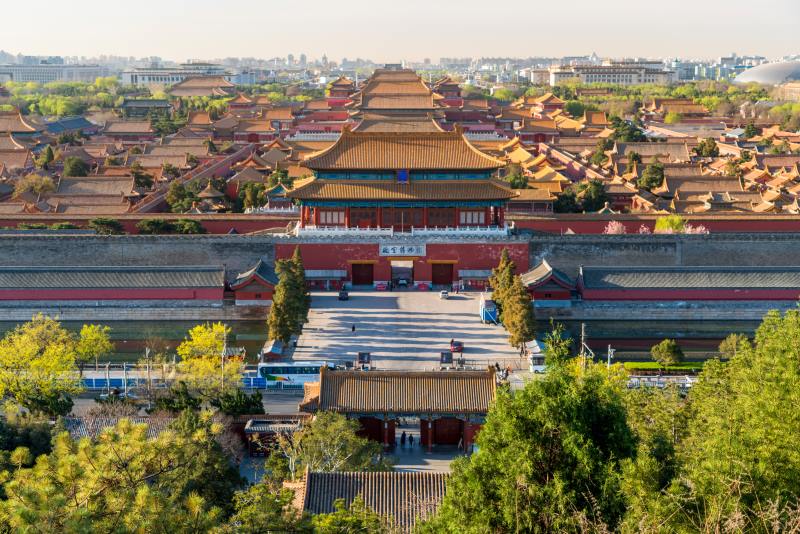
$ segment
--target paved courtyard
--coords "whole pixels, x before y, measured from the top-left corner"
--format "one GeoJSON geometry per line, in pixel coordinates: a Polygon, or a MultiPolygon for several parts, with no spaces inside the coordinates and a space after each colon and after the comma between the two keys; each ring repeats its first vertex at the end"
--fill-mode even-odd
{"type": "Polygon", "coordinates": [[[506,332],[500,326],[482,324],[478,315],[480,292],[451,294],[449,300],[441,300],[437,292],[421,292],[410,290],[393,292],[355,291],[350,293],[350,301],[339,301],[335,292],[314,292],[309,319],[292,357],[298,361],[321,360],[355,361],[357,352],[363,351],[372,353],[373,367],[381,369],[406,370],[439,370],[439,352],[449,350],[450,339],[462,341],[465,347],[464,354],[467,366],[481,368],[497,363],[503,368],[509,365],[516,370],[524,365],[516,350],[508,344],[506,332]]]}

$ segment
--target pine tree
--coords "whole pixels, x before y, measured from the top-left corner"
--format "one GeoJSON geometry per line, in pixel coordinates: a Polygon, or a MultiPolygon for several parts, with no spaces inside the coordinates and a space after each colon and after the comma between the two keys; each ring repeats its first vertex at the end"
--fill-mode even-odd
{"type": "Polygon", "coordinates": [[[311,297],[307,289],[307,284],[305,276],[305,271],[301,254],[299,247],[296,247],[291,259],[294,277],[296,278],[296,282],[298,294],[297,298],[299,302],[301,311],[299,328],[308,321],[308,314],[311,304],[311,297]]]}
{"type": "Polygon", "coordinates": [[[492,270],[492,274],[489,279],[490,284],[493,289],[493,298],[500,314],[502,315],[503,304],[505,293],[512,284],[516,267],[515,263],[511,260],[507,249],[503,249],[498,267],[492,270]]]}
{"type": "Polygon", "coordinates": [[[502,314],[502,321],[509,333],[509,343],[516,348],[522,347],[525,342],[532,340],[535,336],[535,328],[536,324],[530,297],[519,276],[514,276],[511,286],[507,289],[504,298],[504,310],[502,314]]]}
{"type": "Polygon", "coordinates": [[[291,260],[277,260],[276,265],[276,270],[279,280],[273,296],[273,301],[267,323],[269,339],[288,343],[294,333],[298,333],[302,325],[298,324],[301,316],[301,308],[298,300],[297,279],[294,275],[294,269],[291,260]]]}

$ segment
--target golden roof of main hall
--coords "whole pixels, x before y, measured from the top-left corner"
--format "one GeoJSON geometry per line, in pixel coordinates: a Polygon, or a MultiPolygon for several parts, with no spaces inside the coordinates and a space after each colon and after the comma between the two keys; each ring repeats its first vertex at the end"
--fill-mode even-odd
{"type": "Polygon", "coordinates": [[[287,193],[287,197],[302,200],[379,200],[396,201],[429,200],[463,201],[470,200],[506,200],[517,195],[507,184],[496,180],[424,180],[401,183],[390,180],[331,180],[312,178],[303,182],[287,193]]]}
{"type": "Polygon", "coordinates": [[[423,170],[494,170],[506,166],[504,162],[481,152],[469,143],[459,129],[449,132],[354,132],[346,127],[337,141],[331,147],[306,157],[304,165],[315,170],[392,170],[396,169],[423,170]]]}

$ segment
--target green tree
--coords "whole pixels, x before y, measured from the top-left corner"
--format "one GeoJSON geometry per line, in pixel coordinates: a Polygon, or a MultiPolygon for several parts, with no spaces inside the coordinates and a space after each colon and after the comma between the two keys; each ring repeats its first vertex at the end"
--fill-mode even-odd
{"type": "MultiPolygon", "coordinates": [[[[291,260],[292,273],[294,277],[297,290],[297,299],[299,303],[300,313],[299,322],[301,329],[303,324],[308,323],[308,314],[311,307],[311,296],[309,292],[305,274],[305,270],[300,249],[300,247],[296,245],[291,260]]],[[[298,329],[297,334],[300,334],[300,329],[298,329]]]]}
{"type": "Polygon", "coordinates": [[[78,339],[76,349],[76,363],[82,372],[84,366],[89,362],[94,360],[96,366],[101,356],[108,355],[113,351],[114,346],[110,339],[110,327],[106,326],[91,324],[86,324],[82,326],[78,339]]]}
{"type": "Polygon", "coordinates": [[[39,174],[30,174],[17,181],[14,189],[15,195],[21,195],[28,191],[30,191],[38,195],[54,191],[55,189],[55,185],[51,177],[39,174]]]}
{"type": "Polygon", "coordinates": [[[747,140],[760,134],[760,130],[751,122],[746,125],[744,129],[744,136],[747,140]]]}
{"type": "Polygon", "coordinates": [[[668,215],[662,216],[656,220],[654,231],[656,233],[663,233],[674,234],[681,233],[685,230],[686,222],[684,218],[676,214],[672,214],[668,215]]]}
{"type": "Polygon", "coordinates": [[[634,151],[633,151],[628,154],[628,160],[629,164],[638,163],[636,164],[641,164],[642,162],[642,158],[640,154],[634,151]]]}
{"type": "Polygon", "coordinates": [[[600,528],[584,530],[580,527],[590,521],[613,531],[625,513],[625,502],[621,494],[622,469],[621,462],[633,456],[635,449],[634,436],[627,423],[624,400],[627,378],[621,367],[586,362],[585,366],[571,360],[555,363],[541,379],[528,381],[522,390],[516,392],[500,389],[477,439],[478,452],[454,461],[446,495],[435,517],[424,526],[422,531],[431,533],[558,532],[604,531],[600,528]]]}
{"type": "Polygon", "coordinates": [[[705,138],[693,149],[696,155],[702,157],[719,157],[719,148],[713,138],[705,138]]]}
{"type": "Polygon", "coordinates": [[[191,209],[193,203],[199,200],[195,192],[190,190],[182,184],[174,180],[169,186],[166,194],[165,199],[170,208],[173,213],[184,213],[191,209]]]}
{"type": "Polygon", "coordinates": [[[683,117],[679,113],[675,112],[668,112],[664,117],[664,123],[670,125],[680,123],[683,117]]]}
{"type": "Polygon", "coordinates": [[[46,227],[51,230],[70,230],[80,228],[76,225],[68,222],[57,222],[59,223],[54,223],[46,227]]]}
{"type": "Polygon", "coordinates": [[[2,503],[2,510],[10,528],[17,531],[64,532],[206,532],[219,525],[240,479],[215,440],[221,429],[207,418],[177,423],[175,429],[163,432],[155,438],[147,439],[147,425],[136,425],[127,420],[103,431],[95,443],[86,438],[77,443],[65,432],[56,437],[52,453],[39,459],[33,467],[15,470],[6,486],[7,500],[2,503]]]}
{"type": "Polygon", "coordinates": [[[135,187],[140,188],[148,189],[152,187],[154,183],[154,179],[152,175],[144,171],[144,170],[139,162],[135,162],[131,167],[131,172],[134,178],[134,183],[135,187]]]}
{"type": "Polygon", "coordinates": [[[512,284],[503,295],[503,307],[501,320],[509,334],[509,343],[516,348],[522,347],[525,343],[534,339],[536,323],[530,296],[519,276],[514,276],[512,284]]]}
{"type": "Polygon", "coordinates": [[[586,106],[578,100],[570,100],[565,103],[564,109],[567,113],[573,117],[582,117],[586,109],[586,106]]]}
{"type": "Polygon", "coordinates": [[[597,178],[582,182],[578,187],[578,195],[581,199],[581,204],[585,212],[596,212],[603,208],[606,202],[608,202],[608,198],[603,181],[597,178]]]}
{"type": "Polygon", "coordinates": [[[657,362],[664,368],[681,363],[685,357],[680,347],[674,339],[665,339],[652,347],[651,348],[651,356],[653,360],[657,362]]]}
{"type": "Polygon", "coordinates": [[[580,205],[575,190],[571,187],[567,187],[565,190],[557,195],[553,208],[556,213],[575,213],[580,211],[580,205]]]}
{"type": "Polygon", "coordinates": [[[139,221],[135,226],[140,234],[166,234],[173,233],[174,229],[172,223],[160,218],[147,218],[139,221]]]}
{"type": "Polygon", "coordinates": [[[273,301],[267,321],[268,329],[268,338],[272,340],[278,340],[284,343],[288,343],[292,336],[300,332],[302,327],[301,319],[304,315],[305,305],[304,293],[308,290],[301,286],[296,273],[296,268],[292,260],[276,260],[275,270],[279,280],[273,295],[273,301]]]}
{"type": "Polygon", "coordinates": [[[800,433],[800,414],[795,408],[800,402],[800,367],[797,362],[800,338],[800,310],[791,310],[782,315],[778,311],[769,312],[756,332],[754,344],[742,340],[735,355],[725,364],[715,360],[708,361],[688,395],[691,416],[685,438],[679,442],[677,453],[679,466],[675,480],[665,491],[652,493],[640,512],[636,530],[652,532],[788,532],[792,520],[797,521],[796,499],[800,493],[800,450],[797,446],[797,437],[800,433]]]}
{"type": "Polygon", "coordinates": [[[7,398],[32,411],[52,415],[61,415],[70,411],[72,403],[69,397],[81,391],[76,362],[76,342],[72,335],[56,320],[42,314],[37,314],[28,322],[18,326],[6,334],[0,342],[0,396],[7,398]]]}
{"type": "Polygon", "coordinates": [[[351,503],[349,507],[343,499],[339,499],[334,503],[335,511],[331,513],[314,515],[311,520],[315,534],[337,534],[352,533],[375,534],[384,534],[392,531],[386,520],[367,507],[361,497],[357,496],[351,503]]]}
{"type": "Polygon", "coordinates": [[[737,333],[732,333],[722,340],[718,348],[720,355],[724,358],[729,359],[734,357],[738,354],[740,347],[749,342],[746,335],[737,333]]]}
{"type": "Polygon", "coordinates": [[[267,532],[290,532],[294,533],[311,532],[308,519],[302,516],[293,505],[294,493],[290,490],[282,487],[278,484],[273,484],[262,482],[235,493],[233,504],[234,512],[222,531],[228,533],[259,534],[267,532]]]}
{"type": "Polygon", "coordinates": [[[501,252],[500,260],[497,267],[492,269],[492,273],[489,278],[489,283],[492,288],[492,298],[496,305],[501,316],[504,303],[505,294],[513,284],[516,270],[516,265],[510,258],[508,250],[504,248],[501,252]]]}
{"type": "Polygon", "coordinates": [[[91,219],[88,224],[88,227],[93,230],[98,234],[103,235],[116,235],[124,233],[124,229],[122,225],[118,220],[107,218],[101,218],[103,217],[91,219]]]}
{"type": "Polygon", "coordinates": [[[306,467],[312,471],[330,472],[351,471],[385,471],[391,469],[391,465],[382,456],[382,447],[379,443],[359,436],[360,426],[357,420],[351,420],[341,414],[330,412],[319,412],[311,422],[292,434],[279,435],[277,442],[277,447],[272,454],[282,455],[288,463],[290,478],[294,481],[306,467]]]}
{"type": "Polygon", "coordinates": [[[264,414],[265,412],[261,393],[258,391],[248,394],[238,388],[234,390],[223,392],[219,397],[211,400],[210,404],[218,409],[223,413],[230,416],[264,414]]]}
{"type": "Polygon", "coordinates": [[[664,165],[657,160],[655,160],[644,168],[645,169],[637,181],[638,186],[649,191],[660,186],[663,182],[664,178],[664,165]]]}
{"type": "Polygon", "coordinates": [[[223,368],[223,354],[230,329],[222,323],[217,322],[198,325],[192,328],[182,343],[177,347],[176,352],[181,358],[177,369],[180,380],[186,383],[189,389],[202,397],[210,399],[219,399],[225,392],[231,392],[240,386],[243,372],[244,363],[241,357],[225,355],[223,368]]]}
{"type": "Polygon", "coordinates": [[[50,164],[54,161],[55,157],[52,146],[48,145],[47,146],[43,153],[37,158],[35,162],[37,167],[41,169],[47,170],[50,164]]]}
{"type": "Polygon", "coordinates": [[[177,219],[172,224],[174,231],[180,234],[205,234],[206,230],[199,221],[192,219],[177,219]]]}
{"type": "Polygon", "coordinates": [[[87,163],[76,157],[72,156],[65,158],[63,166],[63,175],[67,177],[78,177],[87,176],[90,169],[87,163]]]}

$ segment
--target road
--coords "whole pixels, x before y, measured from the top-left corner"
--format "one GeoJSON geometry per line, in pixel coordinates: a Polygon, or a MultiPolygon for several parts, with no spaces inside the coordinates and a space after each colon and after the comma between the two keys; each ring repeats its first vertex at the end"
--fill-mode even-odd
{"type": "Polygon", "coordinates": [[[439,352],[448,350],[450,339],[462,341],[465,347],[464,356],[468,365],[481,368],[496,362],[504,368],[507,364],[517,369],[524,364],[515,349],[508,344],[506,331],[500,326],[482,324],[478,316],[480,292],[453,294],[446,300],[439,299],[438,292],[422,292],[409,290],[390,292],[360,291],[351,292],[349,301],[339,301],[335,292],[314,292],[309,319],[292,357],[298,361],[321,360],[355,360],[357,351],[371,352],[374,367],[382,369],[411,370],[439,370],[439,352]]]}

